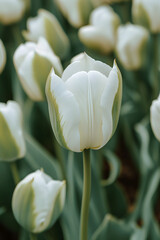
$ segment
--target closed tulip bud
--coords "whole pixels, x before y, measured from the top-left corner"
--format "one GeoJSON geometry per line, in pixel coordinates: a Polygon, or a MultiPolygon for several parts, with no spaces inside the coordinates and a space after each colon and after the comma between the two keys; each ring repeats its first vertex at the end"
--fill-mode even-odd
{"type": "Polygon", "coordinates": [[[5,161],[12,161],[25,156],[26,149],[25,147],[25,143],[23,135],[22,124],[22,113],[20,107],[17,102],[12,101],[8,101],[7,104],[1,103],[0,104],[0,160],[5,161]]]}
{"type": "Polygon", "coordinates": [[[114,12],[110,6],[102,6],[97,8],[92,12],[92,13],[90,17],[90,25],[82,27],[79,31],[79,37],[82,43],[89,48],[98,51],[103,54],[107,54],[111,52],[112,52],[115,46],[116,36],[117,27],[119,26],[120,22],[118,15],[114,12]]]}
{"type": "Polygon", "coordinates": [[[160,123],[159,125],[160,121],[160,94],[158,98],[159,99],[154,100],[152,103],[150,110],[150,119],[152,130],[154,134],[158,141],[160,141],[160,123]]]}
{"type": "Polygon", "coordinates": [[[149,28],[152,33],[156,33],[160,32],[160,1],[158,0],[133,0],[132,8],[133,20],[136,24],[139,24],[149,28]]]}
{"type": "Polygon", "coordinates": [[[88,18],[92,8],[91,1],[91,0],[56,0],[56,2],[63,15],[67,18],[68,22],[74,27],[77,28],[87,23],[88,22],[88,18]]]}
{"type": "Polygon", "coordinates": [[[130,70],[137,70],[141,68],[144,65],[147,52],[147,43],[149,38],[149,34],[147,30],[144,27],[136,25],[131,24],[127,24],[118,28],[118,32],[116,48],[117,57],[125,69],[130,70]]]}
{"type": "Polygon", "coordinates": [[[14,55],[14,64],[20,80],[23,87],[25,91],[30,98],[35,101],[43,101],[45,98],[45,86],[47,78],[52,67],[53,67],[57,75],[61,75],[62,73],[62,68],[61,63],[59,59],[54,53],[48,43],[44,38],[40,38],[37,44],[32,42],[28,42],[19,46],[14,55]]]}
{"type": "Polygon", "coordinates": [[[1,74],[5,66],[6,62],[6,53],[4,45],[1,39],[0,40],[0,74],[1,74]]]}
{"type": "Polygon", "coordinates": [[[52,71],[48,78],[46,86],[46,93],[48,101],[50,118],[53,130],[58,142],[64,147],[75,152],[79,152],[85,149],[98,149],[104,146],[111,138],[116,128],[119,116],[122,92],[122,83],[121,74],[115,62],[113,68],[99,61],[96,61],[84,53],[83,59],[81,55],[80,60],[72,62],[65,70],[60,78],[52,71]]]}
{"type": "Polygon", "coordinates": [[[57,55],[61,58],[65,58],[69,51],[70,47],[69,39],[63,30],[55,16],[48,11],[42,9],[38,11],[38,16],[33,18],[29,18],[27,22],[27,25],[28,31],[23,31],[23,34],[26,40],[36,42],[38,41],[39,37],[45,37],[48,42],[52,48],[56,55],[57,55]]]}
{"type": "Polygon", "coordinates": [[[27,6],[28,2],[28,0],[0,0],[0,21],[1,23],[6,25],[14,23],[20,20],[23,16],[27,6]]]}
{"type": "Polygon", "coordinates": [[[39,233],[51,227],[57,219],[62,211],[65,202],[65,198],[66,186],[65,181],[56,181],[52,179],[52,178],[41,171],[37,171],[30,174],[26,177],[17,185],[13,194],[12,203],[12,209],[15,217],[18,223],[24,228],[30,232],[39,233]]]}

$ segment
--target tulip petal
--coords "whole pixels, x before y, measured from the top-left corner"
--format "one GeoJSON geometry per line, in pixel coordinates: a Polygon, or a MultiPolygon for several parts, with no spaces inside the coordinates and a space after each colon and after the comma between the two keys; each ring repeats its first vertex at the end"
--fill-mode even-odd
{"type": "Polygon", "coordinates": [[[119,112],[121,101],[121,77],[119,71],[119,70],[116,64],[114,64],[114,66],[109,75],[108,80],[105,87],[104,91],[102,95],[101,102],[102,112],[103,116],[102,117],[102,124],[103,138],[103,142],[102,146],[103,146],[109,141],[115,130],[115,128],[117,124],[118,119],[117,118],[119,115],[117,111],[116,116],[116,120],[115,118],[113,123],[113,112],[115,112],[114,106],[114,102],[116,98],[116,105],[117,103],[117,92],[120,90],[118,97],[119,103],[117,104],[119,104],[117,108],[119,112]]]}
{"type": "Polygon", "coordinates": [[[46,94],[48,99],[49,107],[49,112],[53,130],[55,134],[57,141],[63,146],[73,151],[78,152],[80,151],[80,139],[79,128],[80,116],[79,107],[75,98],[71,92],[67,90],[63,81],[56,75],[55,74],[53,70],[52,71],[47,81],[46,90],[46,94]]]}
{"type": "Polygon", "coordinates": [[[82,151],[86,148],[91,148],[96,149],[100,147],[103,141],[102,127],[102,123],[101,119],[102,115],[102,109],[100,106],[101,96],[104,89],[107,81],[108,79],[102,74],[96,71],[90,71],[87,73],[83,71],[78,73],[74,75],[66,81],[66,84],[67,90],[71,91],[74,95],[76,100],[78,103],[80,110],[80,141],[81,151],[82,151]]]}
{"type": "Polygon", "coordinates": [[[108,77],[109,74],[111,70],[111,67],[107,65],[106,64],[99,61],[96,61],[90,57],[85,53],[84,54],[82,58],[81,56],[81,59],[77,61],[75,61],[68,66],[64,71],[62,75],[62,80],[65,81],[69,78],[74,74],[78,72],[83,71],[88,72],[92,70],[97,71],[98,71],[108,77]]]}

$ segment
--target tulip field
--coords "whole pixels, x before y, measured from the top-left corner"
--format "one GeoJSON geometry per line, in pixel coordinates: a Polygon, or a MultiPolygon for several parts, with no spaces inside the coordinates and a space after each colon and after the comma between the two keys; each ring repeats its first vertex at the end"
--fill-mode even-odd
{"type": "Polygon", "coordinates": [[[0,0],[0,240],[160,240],[160,61],[160,0],[0,0]]]}

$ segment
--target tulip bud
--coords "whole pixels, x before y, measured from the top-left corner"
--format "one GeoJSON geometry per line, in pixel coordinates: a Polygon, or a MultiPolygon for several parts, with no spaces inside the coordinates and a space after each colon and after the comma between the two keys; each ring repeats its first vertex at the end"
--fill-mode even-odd
{"type": "Polygon", "coordinates": [[[5,48],[1,39],[0,40],[0,74],[1,74],[5,66],[6,62],[6,53],[5,48]]]}
{"type": "Polygon", "coordinates": [[[16,159],[24,157],[26,151],[24,137],[23,138],[22,121],[22,113],[19,104],[13,101],[8,101],[7,104],[1,103],[0,104],[0,160],[9,161],[16,160],[16,159]]]}
{"type": "Polygon", "coordinates": [[[88,22],[88,18],[92,8],[91,1],[91,0],[56,0],[56,2],[60,10],[64,16],[69,22],[73,27],[77,28],[83,25],[88,22]]]}
{"type": "Polygon", "coordinates": [[[17,185],[13,194],[12,203],[12,209],[15,217],[17,221],[22,227],[31,232],[35,233],[39,233],[51,227],[57,219],[62,211],[65,201],[66,184],[65,181],[56,181],[52,179],[52,178],[41,171],[37,171],[30,174],[26,177],[17,185]]]}
{"type": "Polygon", "coordinates": [[[111,7],[107,6],[102,6],[97,8],[92,12],[92,13],[90,17],[90,25],[82,27],[79,31],[79,37],[82,43],[89,48],[95,50],[99,51],[102,54],[107,54],[114,50],[114,46],[115,48],[116,34],[117,28],[120,24],[120,20],[117,14],[113,11],[111,7]]]}
{"type": "Polygon", "coordinates": [[[56,55],[57,55],[61,58],[64,58],[68,54],[70,46],[69,40],[67,36],[63,30],[55,16],[48,11],[42,9],[38,11],[38,16],[33,18],[29,18],[27,22],[27,25],[28,31],[23,31],[23,34],[26,39],[30,41],[37,42],[40,36],[45,37],[48,42],[52,48],[56,55]]]}
{"type": "Polygon", "coordinates": [[[132,8],[133,20],[136,24],[139,24],[149,28],[152,33],[156,33],[160,32],[160,1],[158,0],[133,0],[132,8]]]}
{"type": "Polygon", "coordinates": [[[14,23],[20,20],[23,16],[27,6],[28,2],[28,0],[0,0],[0,21],[1,23],[6,25],[14,23]]]}
{"type": "Polygon", "coordinates": [[[37,44],[32,42],[28,42],[19,46],[14,55],[14,63],[20,80],[23,87],[25,91],[32,100],[36,101],[40,101],[44,100],[45,96],[45,86],[47,78],[52,67],[53,67],[57,75],[61,75],[62,73],[62,67],[61,63],[59,59],[54,53],[48,43],[44,38],[40,38],[37,44]]]}
{"type": "Polygon", "coordinates": [[[160,123],[159,125],[160,121],[160,94],[159,96],[156,100],[155,99],[152,103],[150,110],[150,119],[152,130],[154,134],[158,141],[160,141],[160,123]]]}
{"type": "Polygon", "coordinates": [[[99,61],[96,61],[85,54],[79,58],[81,59],[71,63],[65,70],[60,78],[52,71],[48,78],[46,86],[46,92],[49,108],[49,113],[52,127],[58,142],[64,147],[70,150],[77,152],[83,151],[85,149],[98,149],[104,146],[111,138],[116,128],[119,116],[122,92],[122,83],[121,74],[115,62],[113,68],[99,61]]]}
{"type": "Polygon", "coordinates": [[[149,38],[149,34],[147,30],[144,27],[136,25],[131,24],[127,24],[118,28],[118,34],[117,39],[116,50],[117,56],[119,60],[126,70],[136,70],[142,67],[142,66],[145,62],[145,59],[147,52],[146,53],[147,47],[147,43],[149,38]]]}

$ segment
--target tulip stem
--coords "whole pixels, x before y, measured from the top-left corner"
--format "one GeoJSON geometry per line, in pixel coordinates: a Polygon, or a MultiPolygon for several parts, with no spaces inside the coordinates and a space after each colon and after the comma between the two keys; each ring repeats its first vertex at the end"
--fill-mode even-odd
{"type": "Polygon", "coordinates": [[[19,173],[17,167],[16,162],[11,162],[10,165],[11,170],[14,181],[16,185],[18,184],[20,180],[19,173]]]}
{"type": "Polygon", "coordinates": [[[89,207],[90,200],[91,184],[91,173],[90,156],[90,150],[84,150],[83,153],[83,175],[84,173],[83,179],[84,177],[83,184],[83,194],[82,199],[81,216],[81,220],[80,227],[81,225],[80,232],[80,240],[87,240],[88,230],[88,225],[89,207]]]}
{"type": "Polygon", "coordinates": [[[30,240],[37,240],[37,238],[36,234],[30,233],[30,240]]]}

